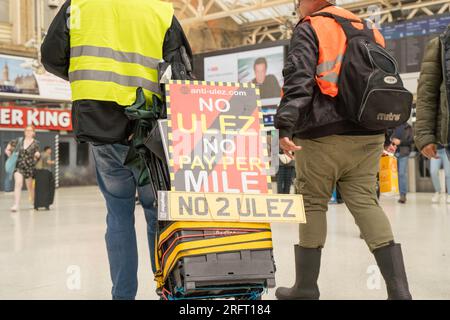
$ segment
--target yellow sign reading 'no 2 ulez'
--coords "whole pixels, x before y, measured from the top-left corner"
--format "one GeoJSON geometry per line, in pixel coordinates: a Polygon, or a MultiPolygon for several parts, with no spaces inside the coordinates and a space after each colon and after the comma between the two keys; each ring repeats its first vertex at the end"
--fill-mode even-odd
{"type": "Polygon", "coordinates": [[[160,220],[182,221],[197,221],[201,220],[216,221],[266,222],[281,222],[302,223],[306,222],[303,206],[303,199],[301,195],[272,194],[246,194],[238,193],[234,194],[226,193],[195,193],[179,191],[159,191],[158,198],[159,203],[158,207],[160,220]]]}

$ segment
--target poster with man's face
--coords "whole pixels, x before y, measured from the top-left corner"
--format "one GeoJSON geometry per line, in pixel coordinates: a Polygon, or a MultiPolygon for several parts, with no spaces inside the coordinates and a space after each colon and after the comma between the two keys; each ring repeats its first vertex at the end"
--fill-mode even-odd
{"type": "MultiPolygon", "coordinates": [[[[257,85],[260,89],[262,100],[277,98],[281,98],[281,86],[283,82],[282,69],[283,69],[284,57],[283,48],[276,47],[278,48],[272,48],[260,50],[249,55],[249,53],[245,53],[240,56],[238,60],[238,82],[251,82],[257,85]]],[[[271,103],[263,103],[264,106],[271,103]]]]}
{"type": "MultiPolygon", "coordinates": [[[[227,82],[252,83],[257,85],[260,90],[261,104],[261,110],[263,118],[263,123],[268,135],[269,140],[279,133],[274,129],[274,119],[276,111],[281,99],[281,92],[283,84],[283,77],[282,72],[284,65],[284,46],[278,46],[276,47],[253,50],[244,52],[206,57],[204,61],[204,76],[206,81],[227,82]]],[[[271,170],[270,175],[275,175],[278,168],[278,146],[272,146],[268,153],[272,156],[271,161],[271,170]]],[[[278,143],[278,138],[274,138],[274,143],[278,143]]]]}
{"type": "Polygon", "coordinates": [[[205,80],[210,81],[226,81],[245,83],[254,83],[259,87],[263,106],[277,106],[280,100],[283,81],[282,71],[284,63],[284,49],[282,45],[277,47],[267,48],[205,58],[205,80]]]}

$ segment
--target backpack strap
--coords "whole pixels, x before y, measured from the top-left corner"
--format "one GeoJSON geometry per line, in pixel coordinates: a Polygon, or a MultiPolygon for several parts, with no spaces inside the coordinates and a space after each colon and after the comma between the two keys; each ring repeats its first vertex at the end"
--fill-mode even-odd
{"type": "Polygon", "coordinates": [[[16,145],[15,145],[13,153],[18,154],[20,151],[22,147],[23,143],[23,137],[19,137],[19,138],[16,139],[18,140],[13,140],[11,141],[16,141],[16,145]]]}
{"type": "Polygon", "coordinates": [[[19,137],[21,138],[18,138],[18,140],[15,150],[17,150],[17,152],[19,152],[23,145],[23,139],[24,141],[23,137],[19,137]]]}
{"type": "Polygon", "coordinates": [[[359,36],[366,36],[376,42],[375,36],[373,30],[369,29],[367,25],[366,21],[362,20],[362,21],[359,20],[349,19],[336,15],[326,12],[319,12],[310,16],[321,16],[331,18],[335,20],[342,28],[346,36],[348,41],[353,38],[359,36]],[[352,25],[352,22],[359,23],[363,24],[363,29],[359,30],[352,25]]]}

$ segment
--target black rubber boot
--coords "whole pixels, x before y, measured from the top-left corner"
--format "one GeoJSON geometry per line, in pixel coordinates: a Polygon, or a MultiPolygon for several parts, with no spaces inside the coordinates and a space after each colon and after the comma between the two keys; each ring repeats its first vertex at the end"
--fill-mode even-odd
{"type": "Polygon", "coordinates": [[[411,300],[412,298],[410,293],[404,265],[403,257],[400,244],[391,243],[390,245],[374,250],[374,255],[382,275],[386,283],[388,296],[388,300],[411,300]]]}
{"type": "Polygon", "coordinates": [[[278,300],[315,300],[319,299],[320,294],[317,281],[319,275],[321,255],[321,249],[319,248],[313,249],[305,248],[295,245],[295,256],[296,282],[292,288],[281,287],[277,289],[275,294],[278,300]]]}

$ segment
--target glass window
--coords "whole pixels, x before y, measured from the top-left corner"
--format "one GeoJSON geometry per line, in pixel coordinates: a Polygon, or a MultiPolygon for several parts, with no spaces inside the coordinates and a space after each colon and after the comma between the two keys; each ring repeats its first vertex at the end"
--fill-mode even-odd
{"type": "Polygon", "coordinates": [[[11,0],[0,0],[0,22],[8,22],[10,21],[9,14],[9,1],[11,0]]]}

